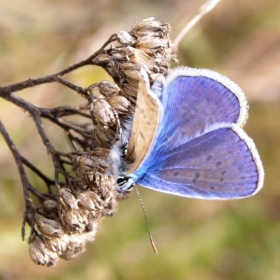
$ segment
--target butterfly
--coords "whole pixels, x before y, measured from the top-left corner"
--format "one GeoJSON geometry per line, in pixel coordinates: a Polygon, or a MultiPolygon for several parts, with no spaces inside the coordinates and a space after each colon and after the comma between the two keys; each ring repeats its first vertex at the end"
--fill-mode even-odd
{"type": "Polygon", "coordinates": [[[170,71],[166,78],[156,80],[151,88],[145,69],[141,69],[141,78],[139,84],[136,107],[125,158],[119,183],[120,190],[124,192],[130,190],[135,183],[146,188],[166,193],[190,198],[209,199],[233,199],[247,197],[255,194],[262,188],[264,180],[264,171],[259,154],[253,141],[242,128],[245,124],[248,116],[248,107],[246,97],[240,88],[228,78],[216,72],[205,69],[197,69],[186,67],[178,67],[170,71]]]}

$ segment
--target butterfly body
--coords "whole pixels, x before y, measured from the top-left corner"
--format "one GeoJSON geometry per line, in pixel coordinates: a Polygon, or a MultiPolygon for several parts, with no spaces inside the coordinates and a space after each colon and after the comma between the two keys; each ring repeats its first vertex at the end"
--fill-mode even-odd
{"type": "Polygon", "coordinates": [[[165,80],[156,81],[156,87],[159,92],[155,93],[150,89],[145,70],[141,71],[143,79],[140,83],[138,92],[137,105],[134,118],[137,122],[133,121],[131,135],[128,147],[129,155],[134,154],[135,162],[131,165],[127,165],[124,172],[129,179],[126,188],[134,182],[142,186],[155,190],[172,194],[194,198],[209,199],[229,199],[240,198],[252,195],[259,191],[263,185],[264,173],[260,158],[253,141],[241,127],[246,123],[248,107],[245,96],[239,87],[227,78],[213,71],[202,69],[197,69],[178,67],[170,73],[165,80]],[[134,142],[137,138],[138,145],[134,142]]]}

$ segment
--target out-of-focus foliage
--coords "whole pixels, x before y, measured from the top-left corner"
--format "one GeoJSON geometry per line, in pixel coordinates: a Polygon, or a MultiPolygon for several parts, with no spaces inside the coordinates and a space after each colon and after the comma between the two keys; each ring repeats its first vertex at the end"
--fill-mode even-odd
{"type": "MultiPolygon", "coordinates": [[[[140,189],[154,238],[160,255],[154,255],[150,246],[140,205],[135,195],[120,204],[117,215],[104,221],[95,241],[80,258],[69,262],[60,262],[54,269],[35,266],[29,258],[27,244],[19,239],[23,207],[22,192],[18,174],[9,150],[0,137],[0,279],[193,279],[280,279],[280,177],[279,173],[280,157],[280,5],[279,0],[224,0],[193,29],[182,42],[179,49],[180,64],[214,69],[228,76],[242,87],[249,99],[250,115],[245,129],[255,141],[263,161],[266,174],[264,189],[255,197],[237,201],[201,201],[182,198],[140,189]]],[[[173,39],[193,15],[203,1],[186,0],[126,1],[116,0],[96,1],[84,0],[58,1],[13,0],[0,2],[0,84],[4,85],[32,77],[39,77],[59,70],[90,55],[115,31],[129,30],[136,21],[152,16],[157,19],[172,24],[173,39]]],[[[48,174],[54,172],[48,166],[49,160],[32,124],[27,115],[7,102],[0,100],[0,116],[21,151],[48,174]]],[[[60,104],[78,104],[81,100],[75,94],[57,85],[45,85],[24,91],[20,95],[38,105],[49,107],[60,104]]],[[[71,75],[70,79],[83,86],[109,78],[102,69],[89,67],[71,75]]],[[[64,136],[59,134],[46,122],[47,129],[58,148],[64,136]]]]}

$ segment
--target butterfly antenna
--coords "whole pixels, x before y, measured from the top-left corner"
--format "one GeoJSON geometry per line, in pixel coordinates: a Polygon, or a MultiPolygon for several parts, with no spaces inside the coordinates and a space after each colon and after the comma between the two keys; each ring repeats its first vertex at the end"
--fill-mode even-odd
{"type": "Polygon", "coordinates": [[[148,222],[147,216],[145,211],[143,202],[139,192],[137,188],[136,187],[135,185],[134,187],[141,205],[142,211],[143,212],[146,225],[148,232],[151,245],[153,249],[157,256],[158,254],[158,252],[152,237],[151,235],[150,228],[148,222]]]}
{"type": "Polygon", "coordinates": [[[220,0],[209,0],[206,2],[201,6],[200,6],[198,14],[193,18],[192,19],[179,34],[179,35],[175,38],[174,43],[177,47],[181,40],[190,29],[201,19],[204,15],[210,11],[217,5],[220,0]]]}

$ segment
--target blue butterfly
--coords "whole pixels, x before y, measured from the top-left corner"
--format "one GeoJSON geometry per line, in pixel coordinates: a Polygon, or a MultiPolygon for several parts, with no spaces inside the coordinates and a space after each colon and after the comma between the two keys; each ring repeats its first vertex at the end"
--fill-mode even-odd
{"type": "Polygon", "coordinates": [[[141,186],[162,192],[191,198],[210,199],[230,199],[241,198],[253,195],[262,188],[264,179],[264,171],[260,157],[253,141],[242,128],[245,124],[248,116],[248,107],[246,97],[240,88],[228,78],[210,70],[179,67],[171,70],[166,78],[156,80],[151,89],[145,69],[141,70],[142,77],[139,83],[136,108],[127,149],[127,153],[122,172],[125,176],[124,180],[119,180],[119,191],[124,192],[129,191],[135,183],[141,186]]]}

